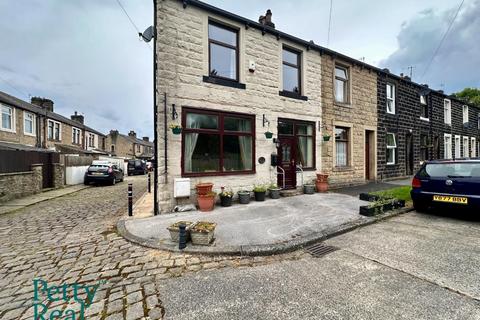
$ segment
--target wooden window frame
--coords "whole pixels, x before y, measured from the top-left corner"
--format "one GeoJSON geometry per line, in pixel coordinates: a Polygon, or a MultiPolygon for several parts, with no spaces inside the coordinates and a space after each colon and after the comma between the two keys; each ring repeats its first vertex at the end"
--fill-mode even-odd
{"type": "Polygon", "coordinates": [[[236,34],[236,46],[231,45],[217,40],[211,39],[208,28],[207,27],[208,47],[208,77],[220,79],[235,82],[239,82],[239,49],[240,45],[239,38],[239,29],[237,28],[231,27],[213,20],[208,20],[208,27],[211,25],[215,26],[219,28],[227,30],[236,34]],[[211,45],[212,43],[216,45],[235,50],[235,60],[236,58],[235,64],[236,66],[235,79],[229,78],[211,74],[211,45]]]}
{"type": "Polygon", "coordinates": [[[283,92],[289,93],[294,95],[301,96],[303,91],[302,84],[302,52],[298,50],[291,48],[287,46],[283,46],[282,49],[282,70],[283,72],[283,66],[285,65],[294,68],[298,70],[298,92],[293,91],[289,90],[285,90],[283,81],[285,76],[282,72],[282,88],[283,92]],[[289,62],[283,60],[283,51],[287,51],[296,55],[297,57],[297,64],[295,65],[289,62]]]}
{"type": "Polygon", "coordinates": [[[182,107],[182,132],[181,155],[181,173],[182,177],[196,177],[219,176],[223,176],[249,174],[256,174],[256,169],[255,162],[256,154],[255,145],[256,141],[255,116],[254,114],[249,114],[233,112],[226,112],[218,110],[198,108],[188,107],[182,107]],[[184,163],[184,149],[185,133],[198,133],[219,135],[219,166],[220,170],[223,170],[224,153],[223,152],[223,135],[236,136],[252,136],[252,170],[232,171],[202,172],[185,172],[184,163]],[[212,115],[218,117],[218,129],[197,129],[187,128],[186,123],[187,113],[212,115]],[[224,130],[224,118],[228,116],[247,119],[251,120],[251,129],[250,133],[224,130]]]}

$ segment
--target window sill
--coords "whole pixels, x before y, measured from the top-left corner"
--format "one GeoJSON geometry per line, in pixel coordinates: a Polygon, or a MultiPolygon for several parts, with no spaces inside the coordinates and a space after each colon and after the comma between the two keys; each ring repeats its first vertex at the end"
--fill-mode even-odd
{"type": "Polygon", "coordinates": [[[391,167],[397,165],[396,163],[386,163],[386,166],[390,166],[391,167]]]}
{"type": "Polygon", "coordinates": [[[282,90],[284,91],[279,91],[279,95],[285,97],[300,100],[304,101],[308,101],[308,97],[307,96],[303,96],[299,94],[294,92],[286,91],[282,90]]]}
{"type": "Polygon", "coordinates": [[[231,80],[214,77],[207,76],[203,76],[203,82],[205,82],[224,86],[233,88],[242,89],[246,89],[246,85],[234,80],[231,80]]]}
{"type": "Polygon", "coordinates": [[[394,112],[389,112],[387,111],[386,113],[387,115],[396,116],[396,113],[394,112]]]}
{"type": "Polygon", "coordinates": [[[333,169],[334,172],[344,172],[353,171],[353,168],[350,166],[335,166],[333,169]]]}
{"type": "Polygon", "coordinates": [[[24,135],[32,137],[36,137],[36,134],[34,133],[24,132],[24,135]]]}
{"type": "Polygon", "coordinates": [[[16,133],[16,131],[17,130],[13,129],[0,128],[0,131],[12,133],[16,133]]]}
{"type": "Polygon", "coordinates": [[[429,122],[431,120],[428,118],[420,117],[420,120],[429,122]]]}
{"type": "Polygon", "coordinates": [[[346,103],[335,101],[334,102],[334,106],[343,107],[350,108],[353,106],[349,103],[346,103]]]}

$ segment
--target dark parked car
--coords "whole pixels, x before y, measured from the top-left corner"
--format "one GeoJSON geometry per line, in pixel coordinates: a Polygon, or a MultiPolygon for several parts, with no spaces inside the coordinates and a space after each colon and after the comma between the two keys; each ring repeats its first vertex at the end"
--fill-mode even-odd
{"type": "Polygon", "coordinates": [[[114,186],[116,182],[122,182],[124,179],[124,175],[123,170],[116,165],[105,161],[93,161],[92,165],[90,165],[85,174],[84,179],[84,184],[88,185],[91,183],[99,184],[100,183],[108,183],[114,186]]]}
{"type": "Polygon", "coordinates": [[[417,211],[425,211],[429,206],[444,205],[460,208],[480,208],[480,159],[475,159],[437,160],[425,162],[412,180],[412,187],[411,196],[413,201],[414,207],[417,211]]]}
{"type": "Polygon", "coordinates": [[[136,159],[138,160],[129,160],[128,163],[128,175],[143,175],[147,173],[148,169],[147,170],[147,165],[145,161],[136,159]]]}

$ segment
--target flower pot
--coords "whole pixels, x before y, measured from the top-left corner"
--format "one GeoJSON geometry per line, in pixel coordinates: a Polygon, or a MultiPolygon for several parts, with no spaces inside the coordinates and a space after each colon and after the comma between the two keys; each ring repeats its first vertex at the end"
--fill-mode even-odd
{"type": "Polygon", "coordinates": [[[192,244],[197,245],[209,245],[212,241],[214,238],[214,234],[216,226],[216,223],[207,222],[199,221],[192,228],[190,232],[191,232],[191,236],[192,244]]]}
{"type": "Polygon", "coordinates": [[[328,183],[326,182],[321,182],[317,180],[316,180],[315,184],[317,192],[327,192],[328,190],[328,183]]]}
{"type": "Polygon", "coordinates": [[[215,196],[203,195],[198,195],[197,199],[199,208],[200,211],[205,212],[212,211],[214,208],[215,200],[215,196]]]}
{"type": "Polygon", "coordinates": [[[304,194],[314,194],[315,192],[315,185],[311,184],[307,184],[303,186],[304,194]]]}
{"type": "Polygon", "coordinates": [[[329,141],[330,140],[330,136],[323,136],[323,141],[329,141]]]}
{"type": "Polygon", "coordinates": [[[328,182],[328,176],[330,175],[326,174],[318,173],[316,174],[317,178],[317,181],[324,182],[328,182]]]}
{"type": "Polygon", "coordinates": [[[265,131],[265,136],[267,139],[271,139],[273,137],[273,133],[268,131],[266,133],[265,131]]]}
{"type": "Polygon", "coordinates": [[[200,183],[196,185],[197,196],[198,195],[206,195],[210,192],[211,192],[213,187],[213,183],[200,183]]]}
{"type": "Polygon", "coordinates": [[[230,207],[232,204],[232,197],[230,196],[220,196],[221,204],[222,207],[230,207]]]}
{"type": "Polygon", "coordinates": [[[193,222],[187,221],[179,221],[175,223],[166,228],[170,232],[171,240],[174,242],[179,242],[179,225],[181,224],[185,224],[186,226],[186,238],[187,242],[190,241],[190,230],[193,224],[193,222]]]}
{"type": "Polygon", "coordinates": [[[255,200],[258,201],[265,201],[265,199],[266,191],[256,191],[255,193],[254,191],[255,200]]]}
{"type": "Polygon", "coordinates": [[[242,204],[248,204],[250,202],[250,198],[251,196],[250,192],[238,192],[239,199],[239,203],[242,204]]]}
{"type": "Polygon", "coordinates": [[[279,188],[275,188],[273,189],[269,189],[269,195],[271,199],[279,199],[280,197],[280,193],[281,189],[279,188]]]}
{"type": "Polygon", "coordinates": [[[176,127],[174,128],[172,128],[172,132],[174,135],[178,135],[181,134],[182,128],[176,127]]]}

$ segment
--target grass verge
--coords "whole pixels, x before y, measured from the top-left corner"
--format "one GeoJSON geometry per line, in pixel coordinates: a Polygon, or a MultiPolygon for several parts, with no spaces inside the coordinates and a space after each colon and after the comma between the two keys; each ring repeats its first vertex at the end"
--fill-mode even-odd
{"type": "Polygon", "coordinates": [[[411,201],[410,190],[411,192],[411,186],[399,186],[401,187],[397,187],[390,189],[375,192],[371,192],[371,194],[378,195],[384,197],[392,197],[400,200],[404,200],[407,202],[411,201]]]}

